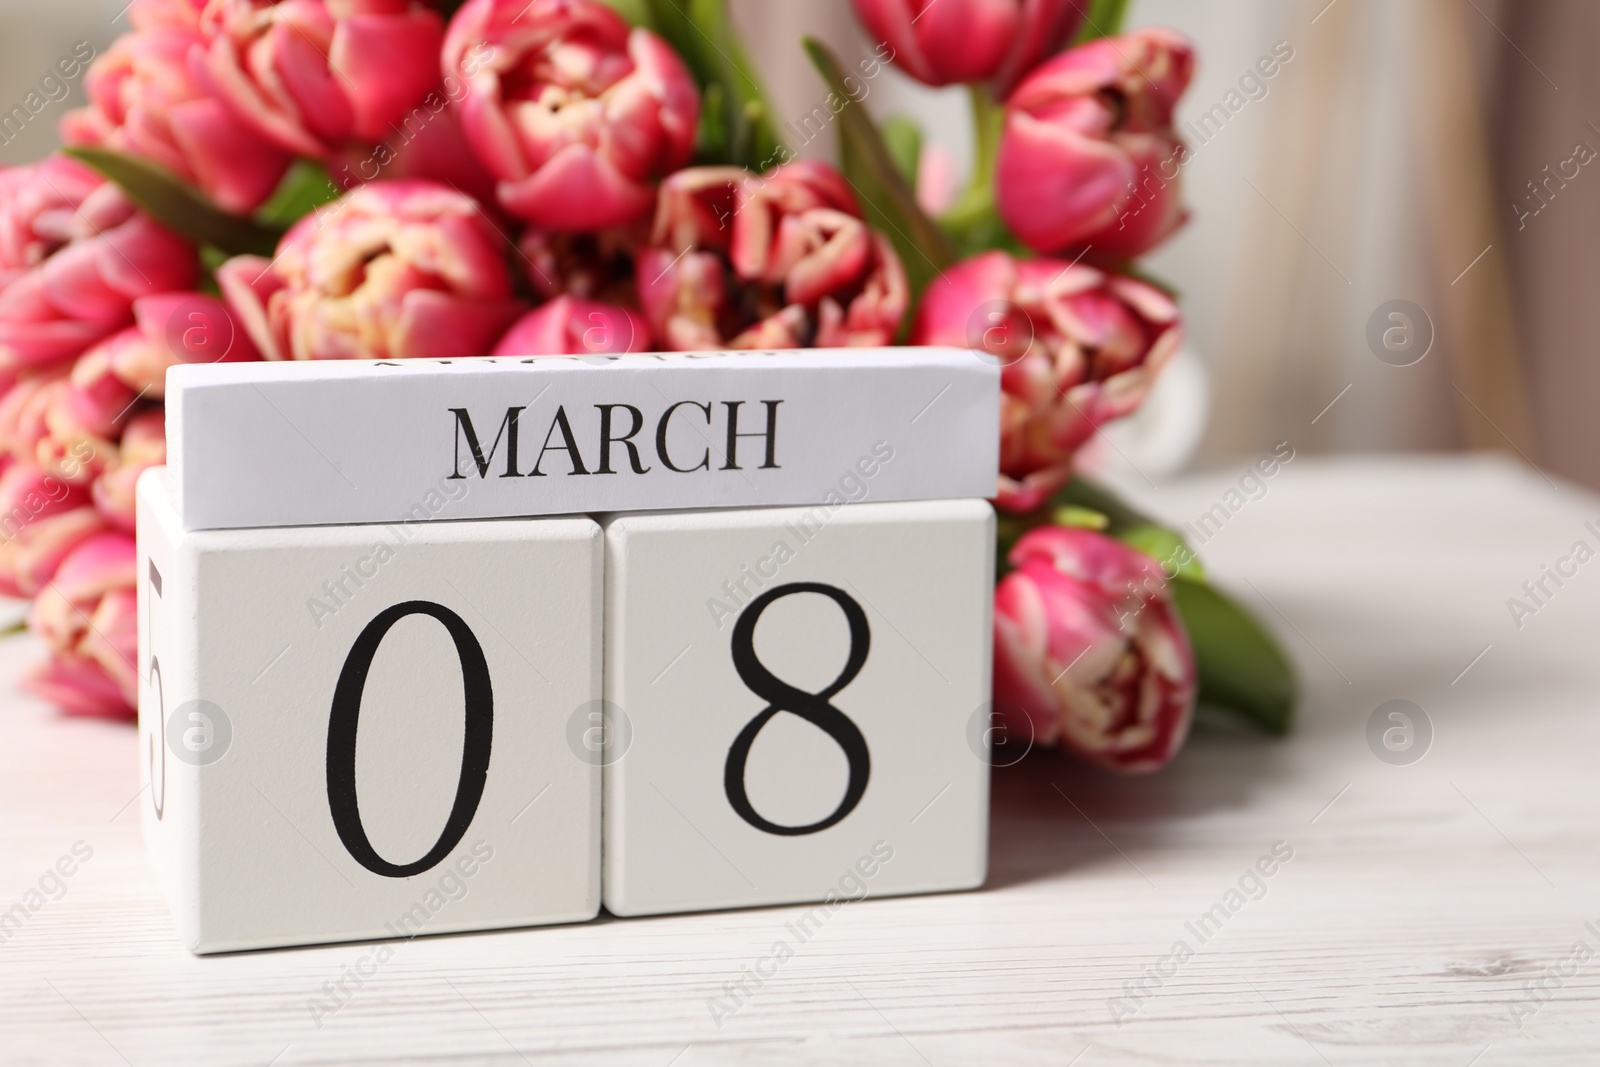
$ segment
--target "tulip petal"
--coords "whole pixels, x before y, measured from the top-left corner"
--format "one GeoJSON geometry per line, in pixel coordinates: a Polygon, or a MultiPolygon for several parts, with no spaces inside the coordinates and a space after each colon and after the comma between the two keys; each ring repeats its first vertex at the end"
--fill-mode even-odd
{"type": "Polygon", "coordinates": [[[524,308],[517,301],[506,299],[469,299],[430,290],[412,290],[402,300],[400,318],[392,336],[390,358],[453,358],[488,355],[510,324],[524,308]]]}
{"type": "Polygon", "coordinates": [[[561,150],[528,178],[517,182],[503,182],[498,189],[501,206],[518,217],[550,230],[585,230],[624,224],[644,217],[654,204],[654,190],[625,177],[614,165],[586,145],[572,144],[561,150]]]}
{"type": "Polygon", "coordinates": [[[247,214],[271,197],[287,170],[290,160],[287,154],[240,125],[218,100],[202,99],[175,105],[170,112],[171,131],[198,183],[223,209],[236,214],[247,214]]]}
{"type": "Polygon", "coordinates": [[[272,269],[271,261],[256,256],[236,256],[225,262],[216,272],[217,283],[236,322],[241,326],[266,360],[280,360],[286,358],[285,350],[269,321],[267,306],[272,296],[285,288],[285,283],[272,269]]]}
{"type": "Polygon", "coordinates": [[[95,661],[87,657],[55,653],[19,681],[19,688],[73,716],[126,718],[134,715],[134,702],[125,695],[120,684],[104,672],[95,661]]]}
{"type": "Polygon", "coordinates": [[[380,140],[438,84],[437,61],[444,34],[438,13],[414,9],[403,14],[364,14],[341,18],[334,32],[327,64],[341,79],[354,111],[353,124],[355,136],[370,141],[380,140]]]}

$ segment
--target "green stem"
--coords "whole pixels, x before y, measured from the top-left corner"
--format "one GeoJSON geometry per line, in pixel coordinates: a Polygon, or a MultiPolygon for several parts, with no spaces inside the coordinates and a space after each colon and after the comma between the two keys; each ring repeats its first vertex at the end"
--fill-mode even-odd
{"type": "Polygon", "coordinates": [[[972,84],[968,86],[973,120],[974,154],[973,172],[967,187],[940,220],[946,231],[956,236],[965,251],[973,251],[969,246],[982,237],[987,244],[987,231],[991,228],[996,215],[994,174],[1004,120],[1004,108],[994,99],[988,85],[972,84]]]}
{"type": "Polygon", "coordinates": [[[1121,31],[1129,0],[1093,0],[1090,10],[1076,36],[1073,43],[1078,44],[1101,37],[1117,36],[1121,31]]]}
{"type": "Polygon", "coordinates": [[[973,179],[969,187],[973,188],[983,185],[992,187],[995,167],[1003,125],[1004,111],[1003,106],[995,100],[988,85],[974,83],[968,86],[972,112],[975,143],[975,161],[973,179]]]}

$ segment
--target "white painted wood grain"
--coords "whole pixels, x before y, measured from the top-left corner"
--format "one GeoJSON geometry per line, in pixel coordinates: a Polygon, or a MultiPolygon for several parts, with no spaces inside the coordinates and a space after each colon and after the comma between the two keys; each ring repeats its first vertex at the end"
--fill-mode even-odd
{"type": "MultiPolygon", "coordinates": [[[[1009,1064],[1422,1065],[1593,1064],[1600,1055],[1600,957],[1575,970],[1518,1029],[1510,1006],[1579,940],[1600,951],[1600,860],[1600,656],[1600,560],[1589,565],[1518,632],[1504,602],[1600,518],[1600,499],[1548,486],[1538,475],[1495,462],[1318,463],[1300,458],[1203,549],[1216,575],[1262,609],[1289,646],[1309,686],[1299,731],[1286,741],[1204,731],[1161,777],[1115,780],[1044,753],[995,775],[990,884],[979,893],[854,903],[836,915],[717,1029],[706,1002],[767,954],[797,909],[775,908],[392,943],[393,956],[318,1028],[306,1002],[376,949],[369,944],[194,959],[179,946],[146,864],[131,808],[137,777],[132,729],[59,719],[33,702],[7,696],[0,710],[0,913],[80,839],[95,853],[19,934],[0,946],[0,1062],[22,1064],[580,1063],[688,1067],[716,1064],[1009,1064]],[[1291,860],[1118,1029],[1106,1003],[1147,972],[1276,840],[1294,847],[1291,860]],[[1386,766],[1367,749],[1364,724],[1376,705],[1396,697],[1421,704],[1436,728],[1431,752],[1412,767],[1386,766]]],[[[1194,517],[1223,493],[1225,476],[1162,492],[1147,502],[1177,521],[1194,517]]],[[[36,651],[24,641],[0,647],[0,672],[12,677],[36,651]]]]}

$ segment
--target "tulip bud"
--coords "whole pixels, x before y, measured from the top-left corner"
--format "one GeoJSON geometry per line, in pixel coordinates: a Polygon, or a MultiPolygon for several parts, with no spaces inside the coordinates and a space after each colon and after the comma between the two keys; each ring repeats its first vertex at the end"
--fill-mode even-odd
{"type": "Polygon", "coordinates": [[[1187,218],[1181,201],[1180,170],[1185,149],[1173,128],[1173,110],[1193,74],[1193,46],[1174,31],[1148,27],[1116,38],[1103,38],[1081,45],[1037,67],[1008,98],[996,173],[996,191],[1000,213],[1017,237],[1043,255],[1087,247],[1099,258],[1128,258],[1149,250],[1177,229],[1187,218]]]}
{"type": "Polygon", "coordinates": [[[1019,261],[999,251],[981,254],[946,271],[925,293],[912,333],[913,344],[968,347],[1001,364],[1001,479],[996,504],[1013,512],[1032,512],[1072,477],[1074,454],[1104,423],[1135,411],[1182,343],[1178,307],[1168,296],[1146,283],[1079,264],[1047,260],[1019,261]]]}
{"type": "Polygon", "coordinates": [[[106,528],[89,503],[88,492],[30,464],[12,461],[0,475],[0,594],[15,597],[31,597],[52,578],[62,559],[78,545],[106,528]]]}
{"type": "Polygon", "coordinates": [[[136,702],[138,674],[135,664],[137,642],[134,538],[128,534],[107,532],[83,541],[62,561],[50,583],[37,596],[29,616],[29,628],[52,648],[52,659],[23,683],[25,688],[78,714],[130,715],[136,702]]]}
{"type": "Polygon", "coordinates": [[[146,469],[166,463],[165,415],[162,410],[145,410],[129,420],[109,464],[92,485],[91,494],[94,505],[104,519],[114,527],[131,534],[136,529],[136,485],[139,477],[146,469]]]}
{"type": "Polygon", "coordinates": [[[108,370],[130,393],[129,399],[159,400],[164,397],[166,371],[177,364],[257,361],[262,358],[247,332],[240,328],[225,303],[206,293],[178,292],[142,298],[134,303],[135,324],[85,354],[80,363],[104,361],[108,370]]]}
{"type": "Polygon", "coordinates": [[[240,120],[203,82],[201,68],[208,41],[192,8],[190,25],[182,25],[185,4],[165,12],[146,5],[131,12],[137,31],[117,39],[91,66],[84,82],[90,106],[69,113],[61,123],[62,140],[73,145],[101,145],[151,160],[204,191],[224,210],[247,214],[269,198],[287,170],[291,156],[240,120]]]}
{"type": "Polygon", "coordinates": [[[90,169],[65,156],[55,155],[35,164],[0,170],[0,289],[41,264],[76,236],[81,225],[76,213],[92,192],[104,184],[104,179],[90,169]]]}
{"type": "Polygon", "coordinates": [[[1149,772],[1163,767],[1183,745],[1191,723],[1198,685],[1194,656],[1157,561],[1099,533],[1076,528],[1039,527],[1022,536],[1009,556],[1015,569],[997,586],[995,606],[995,706],[1004,717],[1026,716],[1026,722],[1007,722],[1007,727],[1032,734],[1042,744],[1055,744],[1103,767],[1120,772],[1149,772]]]}
{"type": "MultiPolygon", "coordinates": [[[[402,120],[409,120],[439,82],[438,57],[444,31],[440,15],[423,4],[400,0],[210,0],[199,23],[209,42],[203,63],[214,92],[256,133],[287,153],[330,160],[352,142],[371,144],[385,140],[402,120]]],[[[427,110],[414,121],[427,121],[432,112],[427,110]]]]}
{"type": "Polygon", "coordinates": [[[41,163],[0,173],[0,365],[10,370],[48,367],[74,358],[91,345],[132,322],[132,302],[143,296],[192,287],[198,279],[199,265],[194,248],[138,212],[115,186],[103,183],[73,161],[55,156],[41,163]]]}
{"type": "Polygon", "coordinates": [[[444,186],[422,181],[397,181],[366,184],[296,223],[281,241],[275,260],[237,256],[218,269],[218,281],[235,319],[266,359],[443,358],[485,355],[524,308],[513,296],[505,241],[474,200],[444,186]]]}
{"type": "Polygon", "coordinates": [[[452,18],[443,52],[445,79],[460,78],[466,89],[459,106],[464,133],[482,162],[498,180],[499,204],[512,215],[550,230],[587,230],[627,223],[647,215],[655,201],[654,182],[688,162],[693,150],[699,111],[698,89],[681,59],[661,38],[644,29],[631,29],[616,12],[597,0],[470,0],[452,18]]]}
{"type": "Polygon", "coordinates": [[[1061,48],[1073,35],[1083,18],[1089,0],[855,0],[855,9],[868,30],[893,50],[888,59],[918,80],[933,86],[990,81],[1003,93],[1045,57],[1061,48]]]}
{"type": "Polygon", "coordinates": [[[809,160],[782,166],[761,177],[731,168],[692,168],[673,175],[663,185],[653,232],[656,247],[639,253],[637,279],[640,300],[658,341],[672,349],[710,348],[872,347],[892,343],[909,302],[909,287],[902,264],[889,241],[865,225],[847,181],[829,165],[809,160]]]}

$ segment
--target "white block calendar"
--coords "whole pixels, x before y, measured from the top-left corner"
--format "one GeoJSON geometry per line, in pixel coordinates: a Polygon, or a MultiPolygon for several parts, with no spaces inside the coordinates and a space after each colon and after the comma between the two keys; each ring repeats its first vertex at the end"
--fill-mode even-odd
{"type": "Polygon", "coordinates": [[[589,517],[185,532],[160,469],[146,473],[139,483],[140,743],[145,834],[184,942],[200,953],[585,920],[600,904],[600,761],[573,740],[601,699],[602,533],[589,517]]]}
{"type": "Polygon", "coordinates": [[[617,745],[606,761],[604,813],[604,898],[607,909],[621,916],[830,899],[844,880],[876,896],[970,888],[982,883],[986,868],[989,763],[980,744],[990,699],[994,516],[987,502],[968,500],[620,515],[607,519],[605,687],[617,745]]]}
{"type": "Polygon", "coordinates": [[[571,358],[233,363],[178,366],[169,371],[167,389],[169,456],[177,507],[188,530],[560,514],[625,510],[816,504],[849,498],[843,486],[862,453],[885,441],[897,458],[876,477],[873,500],[988,498],[997,489],[999,370],[964,349],[908,348],[790,352],[708,353],[571,358]]]}
{"type": "Polygon", "coordinates": [[[179,365],[167,374],[168,468],[146,472],[138,488],[140,746],[145,834],[185,945],[200,953],[584,921],[604,907],[624,916],[972,889],[986,874],[995,520],[999,427],[998,368],[953,348],[538,358],[179,365]]]}

